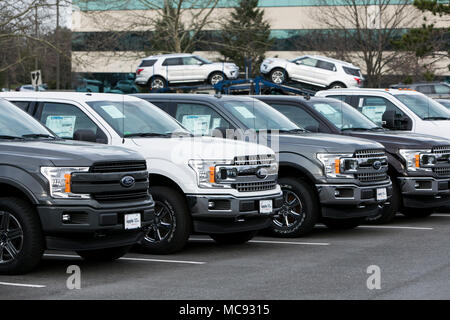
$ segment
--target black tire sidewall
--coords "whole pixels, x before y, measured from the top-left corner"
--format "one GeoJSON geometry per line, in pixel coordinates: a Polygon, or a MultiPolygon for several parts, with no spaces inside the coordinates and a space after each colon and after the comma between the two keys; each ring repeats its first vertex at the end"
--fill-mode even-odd
{"type": "Polygon", "coordinates": [[[306,181],[300,179],[290,178],[279,178],[279,184],[283,190],[289,190],[295,193],[301,201],[306,215],[301,223],[297,223],[293,226],[289,228],[281,228],[272,221],[270,231],[272,234],[280,237],[296,237],[307,234],[313,229],[319,218],[319,207],[313,190],[306,181]]]}
{"type": "Polygon", "coordinates": [[[29,272],[37,266],[40,262],[45,249],[45,243],[41,224],[36,211],[34,207],[26,201],[19,198],[5,197],[0,199],[0,211],[7,211],[16,218],[21,225],[23,233],[23,241],[22,248],[17,257],[14,261],[4,264],[0,264],[0,274],[21,274],[29,272]]]}
{"type": "Polygon", "coordinates": [[[174,219],[174,225],[175,229],[171,231],[171,235],[166,239],[157,243],[151,242],[143,238],[139,247],[148,253],[159,254],[167,254],[177,252],[184,248],[186,244],[192,229],[192,220],[184,196],[179,193],[178,191],[168,187],[162,186],[155,186],[150,189],[155,202],[160,202],[167,206],[171,212],[170,213],[174,219]]]}

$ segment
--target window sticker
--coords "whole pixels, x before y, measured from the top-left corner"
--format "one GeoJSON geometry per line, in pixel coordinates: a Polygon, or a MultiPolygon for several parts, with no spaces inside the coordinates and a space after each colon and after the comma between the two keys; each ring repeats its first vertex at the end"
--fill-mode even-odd
{"type": "Polygon", "coordinates": [[[234,109],[241,114],[244,118],[249,119],[254,119],[256,118],[254,114],[247,109],[246,107],[240,106],[235,106],[234,109]]]}
{"type": "Polygon", "coordinates": [[[382,117],[385,111],[386,111],[386,107],[387,106],[384,105],[380,106],[363,106],[361,111],[364,115],[377,124],[380,125],[382,124],[382,117]]]}
{"type": "Polygon", "coordinates": [[[219,128],[221,124],[221,118],[213,118],[213,123],[212,128],[219,128]]]}
{"type": "Polygon", "coordinates": [[[76,116],[65,116],[57,115],[51,116],[51,115],[47,117],[46,122],[46,126],[56,134],[57,136],[65,138],[73,138],[74,131],[76,119],[76,116]]]}
{"type": "Polygon", "coordinates": [[[209,134],[209,128],[211,117],[211,115],[184,115],[182,120],[182,124],[190,131],[194,134],[197,135],[205,135],[209,134]]]}
{"type": "Polygon", "coordinates": [[[126,117],[124,115],[116,106],[112,105],[105,105],[100,107],[112,118],[115,119],[122,119],[126,117]]]}

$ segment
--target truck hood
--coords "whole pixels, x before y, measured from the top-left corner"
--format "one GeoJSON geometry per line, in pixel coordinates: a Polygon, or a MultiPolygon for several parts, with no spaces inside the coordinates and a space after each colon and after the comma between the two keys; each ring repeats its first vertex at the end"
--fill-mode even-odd
{"type": "Polygon", "coordinates": [[[379,132],[348,132],[348,134],[354,137],[364,138],[376,141],[384,145],[387,150],[391,150],[395,152],[399,149],[430,149],[436,146],[450,146],[450,141],[444,138],[421,134],[411,133],[406,133],[403,131],[381,131],[379,132]]]}
{"type": "Polygon", "coordinates": [[[134,151],[123,148],[97,144],[93,144],[75,141],[67,141],[63,140],[51,141],[46,141],[41,140],[37,141],[1,142],[0,159],[5,159],[7,164],[11,161],[17,162],[19,156],[26,162],[26,158],[36,166],[58,166],[65,167],[69,166],[84,167],[91,166],[94,162],[117,161],[144,160],[141,156],[134,151]],[[7,160],[10,156],[10,161],[7,160]]]}
{"type": "Polygon", "coordinates": [[[364,139],[351,137],[345,137],[337,135],[314,133],[302,133],[295,135],[287,135],[281,134],[279,142],[280,144],[280,150],[285,151],[292,150],[291,145],[298,145],[298,152],[301,153],[304,147],[316,149],[318,152],[341,153],[353,153],[357,150],[368,149],[385,149],[382,145],[376,142],[364,139]]]}
{"type": "Polygon", "coordinates": [[[192,159],[215,160],[233,160],[235,157],[253,155],[267,155],[275,153],[271,149],[265,146],[253,143],[210,137],[175,137],[171,138],[132,138],[138,148],[134,149],[145,155],[147,159],[155,158],[168,159],[169,156],[172,163],[185,163],[192,159]]]}
{"type": "Polygon", "coordinates": [[[431,135],[436,136],[443,138],[450,139],[450,121],[448,120],[435,120],[431,121],[423,121],[421,124],[421,132],[426,132],[426,133],[431,135]]]}

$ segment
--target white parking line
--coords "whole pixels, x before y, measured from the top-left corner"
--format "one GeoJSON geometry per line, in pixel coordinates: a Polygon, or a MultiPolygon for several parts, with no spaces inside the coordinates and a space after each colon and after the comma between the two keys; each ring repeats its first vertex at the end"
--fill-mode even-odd
{"type": "Polygon", "coordinates": [[[430,217],[450,217],[450,214],[434,214],[430,217]]]}
{"type": "Polygon", "coordinates": [[[430,227],[418,227],[400,226],[385,226],[367,225],[360,225],[362,226],[358,226],[358,228],[377,229],[398,229],[417,230],[434,230],[434,228],[430,227]]]}
{"type": "MultiPolygon", "coordinates": [[[[280,241],[262,240],[251,240],[248,242],[253,243],[259,243],[276,244],[280,244],[299,245],[310,245],[323,246],[327,246],[331,244],[329,243],[322,243],[304,242],[284,241],[280,241]]],[[[190,240],[197,241],[205,241],[212,242],[215,240],[204,238],[190,238],[190,240]]]]}
{"type": "Polygon", "coordinates": [[[4,282],[0,282],[0,285],[9,286],[23,287],[34,288],[44,288],[47,286],[43,285],[26,284],[14,283],[4,282]]]}
{"type": "MultiPolygon", "coordinates": [[[[170,263],[187,264],[191,264],[202,265],[208,263],[206,262],[195,261],[175,260],[169,260],[157,259],[141,258],[121,257],[123,258],[119,258],[119,260],[131,261],[150,262],[157,262],[170,263]]],[[[46,254],[43,256],[51,257],[72,258],[76,258],[81,259],[81,257],[76,255],[53,254],[52,254],[46,254]]]]}

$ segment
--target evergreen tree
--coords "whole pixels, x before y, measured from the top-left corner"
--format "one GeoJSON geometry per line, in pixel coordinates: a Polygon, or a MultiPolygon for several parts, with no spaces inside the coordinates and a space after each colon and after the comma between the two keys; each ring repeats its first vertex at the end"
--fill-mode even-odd
{"type": "Polygon", "coordinates": [[[243,70],[251,64],[251,70],[249,76],[254,76],[259,73],[259,67],[265,57],[265,53],[272,45],[272,41],[270,38],[270,24],[264,18],[264,14],[263,10],[257,8],[258,0],[240,0],[239,5],[233,10],[229,19],[223,26],[221,34],[223,42],[219,51],[226,59],[234,62],[243,70]]]}

